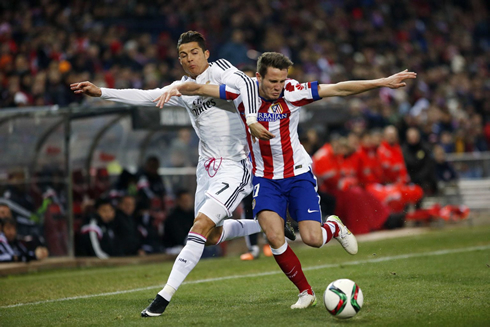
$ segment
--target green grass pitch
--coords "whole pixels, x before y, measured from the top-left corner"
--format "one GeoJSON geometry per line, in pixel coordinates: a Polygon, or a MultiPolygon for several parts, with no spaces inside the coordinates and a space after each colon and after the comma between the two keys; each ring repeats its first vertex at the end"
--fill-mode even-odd
{"type": "Polygon", "coordinates": [[[490,226],[466,227],[449,227],[419,235],[359,243],[358,255],[350,256],[337,244],[319,249],[298,246],[294,247],[310,283],[317,294],[318,306],[304,310],[291,310],[289,306],[297,300],[297,290],[279,270],[273,258],[263,258],[250,262],[242,262],[236,257],[202,260],[180,288],[162,317],[141,319],[140,312],[163,286],[173,262],[135,266],[52,271],[0,278],[0,326],[147,326],[320,326],[490,326],[490,226]],[[340,278],[349,278],[358,283],[364,294],[364,305],[358,315],[349,320],[338,320],[328,314],[323,305],[322,294],[329,282],[340,278]]]}

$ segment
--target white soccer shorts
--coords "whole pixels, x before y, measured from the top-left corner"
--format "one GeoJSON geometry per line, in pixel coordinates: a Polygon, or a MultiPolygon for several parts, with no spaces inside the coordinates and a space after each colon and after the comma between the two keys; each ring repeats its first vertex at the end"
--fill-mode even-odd
{"type": "Polygon", "coordinates": [[[196,173],[197,181],[197,186],[195,198],[195,212],[196,216],[206,201],[212,201],[207,203],[206,208],[215,203],[219,208],[211,211],[216,212],[222,212],[222,215],[214,215],[210,218],[215,222],[217,226],[221,226],[225,218],[231,217],[232,213],[241,202],[252,190],[252,167],[249,159],[244,159],[240,161],[236,161],[218,158],[217,160],[213,158],[206,160],[200,160],[198,164],[196,173]]]}

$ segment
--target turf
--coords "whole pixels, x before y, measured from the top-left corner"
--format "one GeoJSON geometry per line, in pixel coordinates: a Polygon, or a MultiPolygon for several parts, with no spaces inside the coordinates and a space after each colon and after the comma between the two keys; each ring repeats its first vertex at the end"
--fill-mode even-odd
{"type": "Polygon", "coordinates": [[[251,262],[242,262],[236,257],[203,260],[189,276],[186,283],[180,288],[162,317],[142,319],[139,315],[163,284],[171,268],[172,262],[149,265],[50,271],[0,279],[0,326],[48,326],[111,325],[222,326],[312,326],[331,325],[392,326],[489,326],[490,320],[490,226],[447,228],[421,235],[361,243],[357,256],[350,256],[337,244],[318,249],[299,246],[294,248],[302,263],[306,275],[318,298],[318,307],[305,310],[292,310],[288,307],[297,300],[297,290],[279,270],[273,258],[264,258],[251,262]],[[338,320],[328,314],[321,298],[324,289],[330,282],[340,278],[349,278],[357,282],[364,294],[364,305],[358,315],[349,320],[338,320]],[[128,292],[105,295],[101,294],[128,290],[128,292]]]}

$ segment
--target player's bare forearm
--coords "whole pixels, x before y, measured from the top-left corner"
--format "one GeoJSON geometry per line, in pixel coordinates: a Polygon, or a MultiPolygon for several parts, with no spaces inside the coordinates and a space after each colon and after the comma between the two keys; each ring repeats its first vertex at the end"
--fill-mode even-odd
{"type": "Polygon", "coordinates": [[[193,82],[187,82],[181,84],[177,86],[181,94],[186,95],[192,95],[207,96],[217,98],[221,97],[220,96],[219,89],[219,85],[204,84],[200,84],[193,82]]]}
{"type": "Polygon", "coordinates": [[[319,87],[318,93],[320,97],[347,96],[365,92],[380,87],[388,87],[394,89],[406,86],[405,79],[415,79],[417,74],[406,70],[388,77],[372,80],[349,81],[341,82],[334,84],[320,84],[319,87]]]}
{"type": "Polygon", "coordinates": [[[164,91],[160,96],[153,100],[153,102],[156,102],[156,107],[163,108],[164,104],[169,102],[172,97],[179,97],[182,95],[187,95],[191,96],[193,95],[208,96],[212,97],[219,98],[219,86],[215,85],[200,84],[193,82],[186,82],[181,84],[172,85],[164,90],[164,91]]]}

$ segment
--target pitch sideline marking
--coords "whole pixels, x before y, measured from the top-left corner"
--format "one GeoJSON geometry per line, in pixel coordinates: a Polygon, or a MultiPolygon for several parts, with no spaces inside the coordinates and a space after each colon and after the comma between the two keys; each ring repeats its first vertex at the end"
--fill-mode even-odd
{"type": "MultiPolygon", "coordinates": [[[[486,250],[490,249],[490,245],[446,250],[442,250],[430,252],[398,255],[373,259],[352,261],[340,264],[328,264],[302,268],[305,271],[329,268],[357,265],[361,264],[382,262],[409,258],[429,256],[437,256],[441,255],[475,251],[480,250],[486,250]]],[[[64,298],[32,302],[22,303],[0,307],[2,309],[24,306],[66,301],[90,298],[96,297],[116,295],[136,292],[158,288],[161,288],[165,285],[157,285],[146,287],[120,291],[69,297],[64,298]]],[[[236,275],[213,278],[184,282],[183,285],[188,284],[195,284],[225,280],[234,279],[257,277],[279,274],[281,274],[281,271],[270,271],[270,272],[242,275],[236,275]]]]}

